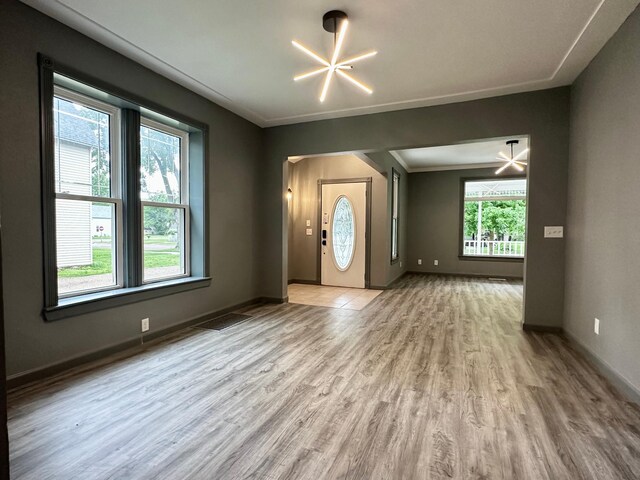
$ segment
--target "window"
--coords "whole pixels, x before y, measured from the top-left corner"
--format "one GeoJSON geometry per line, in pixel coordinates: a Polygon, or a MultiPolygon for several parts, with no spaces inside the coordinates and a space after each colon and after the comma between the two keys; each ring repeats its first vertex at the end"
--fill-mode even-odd
{"type": "Polygon", "coordinates": [[[399,256],[399,224],[398,226],[399,218],[399,189],[400,175],[393,169],[392,184],[392,227],[391,250],[391,261],[393,262],[397,260],[399,256]]]}
{"type": "Polygon", "coordinates": [[[122,205],[119,186],[119,110],[107,104],[56,87],[53,98],[55,202],[57,266],[57,279],[59,296],[64,297],[84,292],[91,292],[122,287],[122,205]]]}
{"type": "Polygon", "coordinates": [[[80,72],[69,70],[74,78],[65,75],[67,69],[44,57],[40,57],[41,136],[42,140],[43,229],[45,272],[45,319],[57,319],[161,295],[208,285],[206,224],[207,172],[205,156],[207,127],[194,121],[149,109],[139,102],[113,95],[108,85],[99,87],[79,82],[80,72]]]}
{"type": "Polygon", "coordinates": [[[187,247],[189,243],[188,206],[188,171],[186,159],[188,158],[188,137],[185,132],[170,128],[147,119],[142,119],[140,133],[141,166],[140,171],[140,195],[143,212],[143,251],[144,261],[143,278],[145,282],[156,281],[163,279],[189,275],[189,267],[187,247]]]}
{"type": "Polygon", "coordinates": [[[462,255],[466,256],[523,258],[525,254],[526,198],[526,178],[505,178],[507,179],[471,180],[464,181],[464,192],[462,255]]]}

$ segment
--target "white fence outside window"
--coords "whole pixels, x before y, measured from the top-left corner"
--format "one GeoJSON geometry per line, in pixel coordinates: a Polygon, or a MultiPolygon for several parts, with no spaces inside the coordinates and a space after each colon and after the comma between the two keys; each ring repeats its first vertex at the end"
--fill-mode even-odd
{"type": "Polygon", "coordinates": [[[464,240],[463,249],[463,254],[466,255],[491,256],[510,257],[524,257],[525,253],[525,241],[504,241],[472,240],[464,240]]]}

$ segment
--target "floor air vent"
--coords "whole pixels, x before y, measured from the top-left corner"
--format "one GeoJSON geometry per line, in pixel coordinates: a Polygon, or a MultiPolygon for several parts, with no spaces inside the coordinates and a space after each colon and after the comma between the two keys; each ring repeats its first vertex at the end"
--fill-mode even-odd
{"type": "Polygon", "coordinates": [[[251,315],[232,313],[230,313],[213,319],[205,323],[198,325],[197,324],[197,328],[202,328],[214,330],[223,330],[231,326],[235,325],[253,317],[251,315]]]}

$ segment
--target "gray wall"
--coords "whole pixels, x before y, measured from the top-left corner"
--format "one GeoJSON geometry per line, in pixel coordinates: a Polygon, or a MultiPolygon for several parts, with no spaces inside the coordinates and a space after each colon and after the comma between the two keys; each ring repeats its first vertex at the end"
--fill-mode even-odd
{"type": "Polygon", "coordinates": [[[289,166],[289,185],[293,192],[293,197],[289,205],[290,232],[288,278],[298,280],[315,281],[319,276],[317,265],[319,238],[317,228],[318,187],[317,183],[319,179],[340,179],[372,177],[371,227],[371,286],[387,286],[390,266],[390,231],[389,212],[387,206],[388,192],[387,177],[354,155],[342,155],[337,156],[307,158],[289,166]],[[312,236],[306,236],[306,220],[311,220],[312,236]]]}
{"type": "Polygon", "coordinates": [[[257,295],[258,232],[257,207],[260,203],[258,167],[262,153],[262,131],[258,127],[53,20],[14,0],[3,0],[0,4],[0,146],[0,183],[3,229],[3,266],[8,374],[12,376],[140,337],[140,318],[150,316],[152,332],[253,298],[257,295]],[[214,280],[210,287],[47,324],[39,316],[43,306],[42,254],[40,200],[39,118],[37,51],[128,91],[210,125],[210,270],[214,280]]]}
{"type": "Polygon", "coordinates": [[[408,237],[408,213],[409,209],[408,200],[409,185],[411,176],[406,171],[388,151],[382,151],[380,152],[368,152],[363,158],[367,159],[372,163],[369,163],[383,173],[388,180],[389,184],[387,191],[387,221],[386,228],[384,232],[388,243],[385,252],[384,262],[387,267],[386,278],[386,283],[377,286],[390,286],[393,282],[404,274],[408,269],[407,259],[408,257],[407,241],[408,237]],[[398,248],[398,259],[392,263],[390,262],[391,244],[392,214],[392,191],[391,186],[393,171],[397,172],[400,176],[399,191],[398,248]]]}
{"type": "Polygon", "coordinates": [[[640,10],[636,10],[580,76],[571,90],[571,147],[569,173],[565,330],[618,374],[640,394],[640,179],[640,45],[640,10]],[[600,336],[593,334],[594,316],[601,320],[600,336]]]}
{"type": "Polygon", "coordinates": [[[463,274],[474,274],[516,277],[523,278],[523,261],[459,260],[461,205],[461,178],[484,178],[494,176],[495,168],[492,169],[476,169],[412,173],[409,192],[408,265],[409,271],[463,274]],[[418,257],[424,261],[422,265],[417,264],[418,257]],[[439,260],[439,265],[434,267],[433,260],[439,260]]]}
{"type": "Polygon", "coordinates": [[[458,143],[463,141],[530,134],[531,152],[529,175],[528,230],[527,238],[528,254],[525,269],[525,295],[524,320],[528,325],[561,326],[564,300],[564,240],[543,239],[543,225],[565,225],[569,118],[569,88],[554,89],[452,104],[313,122],[266,129],[261,211],[265,235],[262,245],[261,276],[264,296],[283,297],[287,284],[287,245],[286,226],[288,215],[286,202],[282,201],[287,185],[286,170],[283,166],[288,156],[322,154],[337,152],[384,150],[458,143]]]}

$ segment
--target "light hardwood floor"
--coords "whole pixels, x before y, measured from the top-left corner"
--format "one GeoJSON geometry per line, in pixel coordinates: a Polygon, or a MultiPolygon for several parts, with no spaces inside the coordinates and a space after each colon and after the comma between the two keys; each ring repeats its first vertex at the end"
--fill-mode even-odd
{"type": "Polygon", "coordinates": [[[640,479],[640,409],[626,401],[559,335],[525,333],[520,329],[522,285],[478,279],[409,275],[393,290],[385,291],[361,311],[294,305],[265,305],[249,310],[254,318],[221,331],[190,328],[136,352],[127,352],[11,393],[9,417],[12,478],[17,479],[373,479],[640,479]]]}

